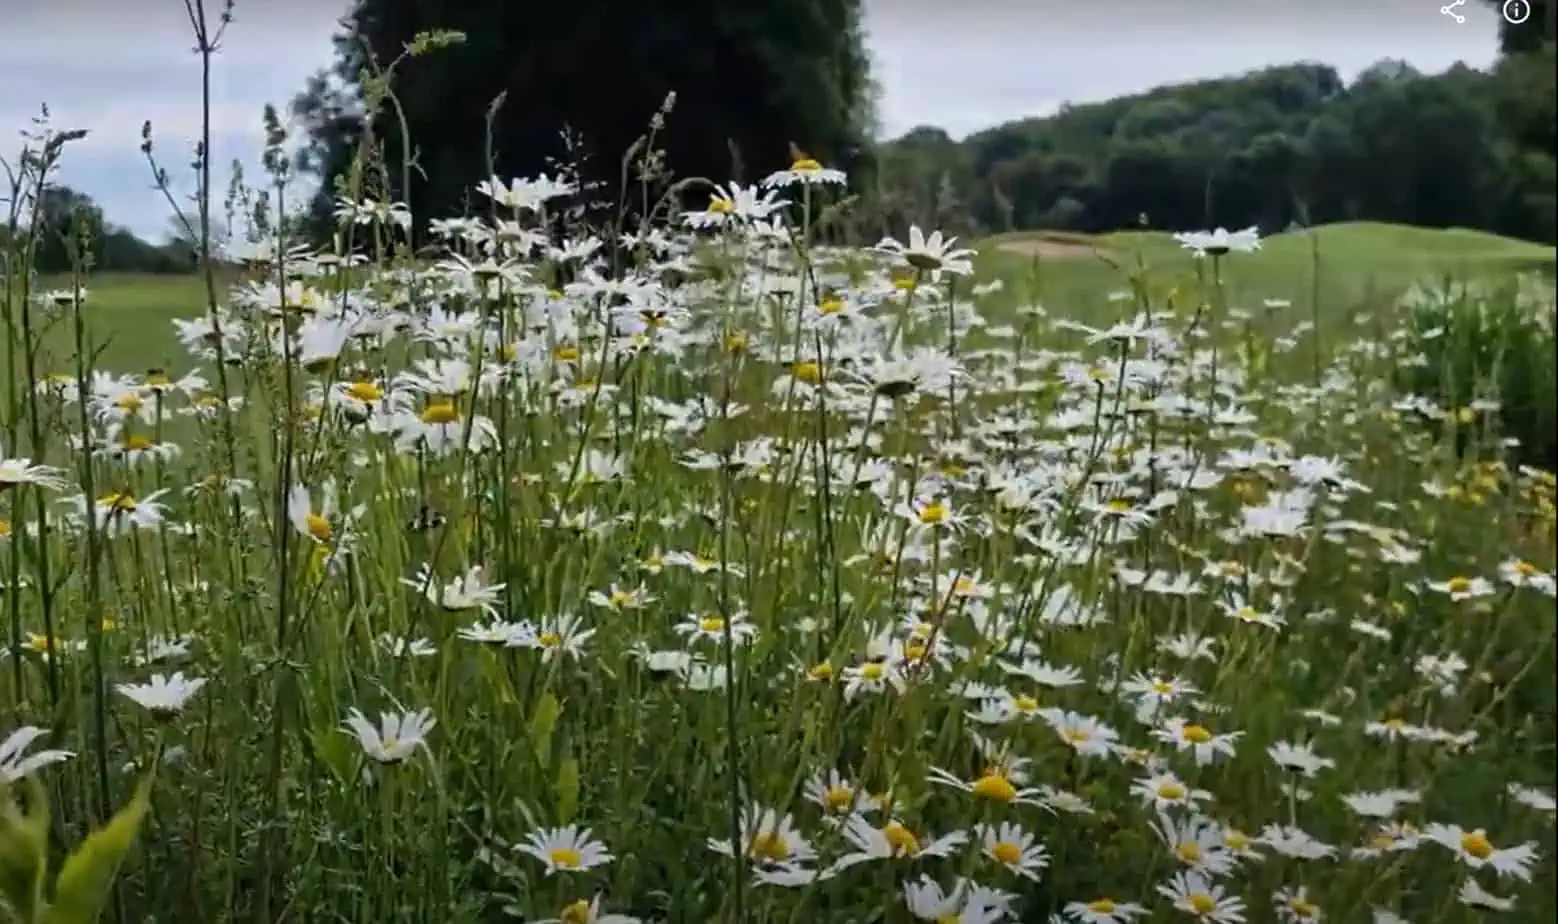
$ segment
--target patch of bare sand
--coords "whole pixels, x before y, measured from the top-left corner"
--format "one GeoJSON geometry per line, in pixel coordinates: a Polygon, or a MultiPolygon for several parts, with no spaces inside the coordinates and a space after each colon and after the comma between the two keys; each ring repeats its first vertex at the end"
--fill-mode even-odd
{"type": "Polygon", "coordinates": [[[1037,257],[1043,260],[1067,260],[1088,259],[1107,254],[1107,251],[1091,244],[1034,237],[1015,239],[1001,242],[997,245],[1000,250],[1024,256],[1037,257]]]}

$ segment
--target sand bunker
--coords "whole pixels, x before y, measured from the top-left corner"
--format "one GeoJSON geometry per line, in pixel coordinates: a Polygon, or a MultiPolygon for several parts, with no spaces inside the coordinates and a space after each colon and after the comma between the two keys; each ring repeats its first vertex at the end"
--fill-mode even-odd
{"type": "Polygon", "coordinates": [[[1000,250],[1010,253],[1031,257],[1037,256],[1042,260],[1063,260],[1094,259],[1108,252],[1092,244],[1035,237],[1002,241],[997,245],[1000,250]]]}

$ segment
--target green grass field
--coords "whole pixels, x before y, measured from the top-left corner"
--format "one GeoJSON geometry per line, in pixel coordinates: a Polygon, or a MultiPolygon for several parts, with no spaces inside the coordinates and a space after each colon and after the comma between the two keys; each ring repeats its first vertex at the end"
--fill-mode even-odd
{"type": "MultiPolygon", "coordinates": [[[[1241,260],[1228,277],[1231,298],[1253,307],[1269,297],[1291,300],[1296,314],[1309,318],[1313,299],[1318,298],[1324,314],[1332,315],[1388,300],[1413,281],[1441,274],[1461,278],[1521,270],[1553,271],[1554,248],[1476,231],[1434,230],[1375,223],[1351,223],[1268,237],[1260,254],[1241,260]]],[[[998,236],[977,243],[987,271],[1009,280],[1017,298],[1052,302],[1057,314],[1087,320],[1112,311],[1107,294],[1125,288],[1138,260],[1147,265],[1156,294],[1167,296],[1176,288],[1191,290],[1197,265],[1167,234],[1131,232],[1094,236],[1034,232],[998,236]],[[1097,249],[1113,261],[1076,254],[1057,260],[1035,260],[1002,249],[1032,238],[1097,249]]],[[[185,361],[173,336],[171,319],[197,316],[205,301],[204,281],[198,277],[101,275],[88,280],[93,333],[104,367],[129,371],[180,366],[185,361]]],[[[71,358],[69,333],[58,329],[45,340],[61,369],[71,358]]],[[[45,279],[44,288],[68,287],[68,279],[45,279]]]]}

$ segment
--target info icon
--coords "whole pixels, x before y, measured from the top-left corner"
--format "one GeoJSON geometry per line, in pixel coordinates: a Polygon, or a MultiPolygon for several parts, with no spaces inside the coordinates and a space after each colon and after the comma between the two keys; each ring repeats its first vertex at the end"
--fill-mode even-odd
{"type": "Polygon", "coordinates": [[[1505,0],[1502,6],[1502,16],[1510,25],[1520,25],[1529,19],[1532,13],[1532,4],[1527,0],[1505,0]]]}

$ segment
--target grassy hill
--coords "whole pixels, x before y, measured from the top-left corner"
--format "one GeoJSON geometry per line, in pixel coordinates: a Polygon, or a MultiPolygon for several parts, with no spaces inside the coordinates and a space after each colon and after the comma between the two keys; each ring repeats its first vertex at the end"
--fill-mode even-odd
{"type": "MultiPolygon", "coordinates": [[[[1257,305],[1268,299],[1285,299],[1309,314],[1318,299],[1321,316],[1349,312],[1363,304],[1382,302],[1416,279],[1438,274],[1461,276],[1554,268],[1554,248],[1483,232],[1459,229],[1441,230],[1359,221],[1270,236],[1259,253],[1232,257],[1228,262],[1226,279],[1231,299],[1257,305]]],[[[1133,266],[1150,266],[1156,294],[1165,297],[1193,282],[1198,263],[1165,232],[1120,232],[1098,235],[1038,231],[999,235],[977,242],[986,274],[1007,279],[1015,300],[1040,299],[1055,311],[1082,318],[1105,318],[1120,310],[1107,296],[1126,287],[1133,266]]],[[[95,341],[102,349],[102,365],[133,372],[155,366],[178,368],[186,362],[173,334],[171,319],[199,315],[205,300],[203,281],[197,276],[147,276],[115,274],[92,277],[87,288],[95,341]]],[[[48,336],[59,363],[69,361],[69,333],[62,325],[48,336]]],[[[46,285],[66,285],[63,280],[45,280],[46,285]]]]}

